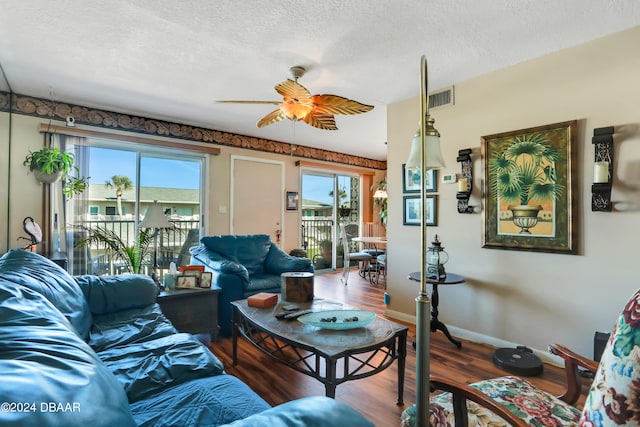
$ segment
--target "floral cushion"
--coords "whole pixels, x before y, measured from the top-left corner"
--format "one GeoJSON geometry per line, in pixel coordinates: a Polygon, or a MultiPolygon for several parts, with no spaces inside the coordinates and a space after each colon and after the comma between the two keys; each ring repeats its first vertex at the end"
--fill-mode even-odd
{"type": "Polygon", "coordinates": [[[638,364],[640,357],[640,291],[637,291],[627,304],[614,327],[614,330],[603,352],[600,364],[589,392],[580,421],[580,426],[640,425],[640,368],[638,364]]]}
{"type": "MultiPolygon", "coordinates": [[[[478,382],[470,385],[488,395],[510,411],[530,424],[536,426],[577,425],[581,412],[568,404],[534,386],[526,380],[512,376],[506,376],[478,382]]],[[[443,393],[432,397],[430,405],[430,425],[436,427],[452,427],[455,423],[450,393],[443,393]]],[[[477,426],[496,427],[509,426],[504,420],[489,410],[471,401],[467,401],[469,427],[477,426]]],[[[402,413],[401,423],[402,427],[414,427],[416,411],[414,404],[402,413]]]]}

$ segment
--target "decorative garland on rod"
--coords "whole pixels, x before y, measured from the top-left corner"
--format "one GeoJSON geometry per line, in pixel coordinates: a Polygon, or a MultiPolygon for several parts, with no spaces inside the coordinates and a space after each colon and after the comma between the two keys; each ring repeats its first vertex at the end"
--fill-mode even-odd
{"type": "Polygon", "coordinates": [[[76,124],[80,124],[157,136],[174,138],[273,153],[338,163],[380,170],[386,170],[387,162],[350,155],[326,150],[236,134],[176,123],[113,112],[59,102],[54,103],[50,100],[14,94],[11,98],[7,92],[0,91],[0,111],[7,111],[8,107],[20,114],[45,118],[53,117],[60,120],[65,121],[68,116],[73,116],[76,124]],[[13,102],[9,103],[10,97],[13,102]]]}

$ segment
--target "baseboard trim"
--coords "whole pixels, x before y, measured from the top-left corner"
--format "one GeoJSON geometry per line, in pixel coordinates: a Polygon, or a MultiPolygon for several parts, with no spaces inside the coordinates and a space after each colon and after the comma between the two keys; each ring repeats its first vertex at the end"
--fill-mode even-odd
{"type": "MultiPolygon", "coordinates": [[[[471,331],[462,328],[446,325],[453,336],[464,340],[476,343],[488,345],[495,348],[500,348],[509,347],[514,348],[524,344],[512,342],[495,337],[471,331]]],[[[529,347],[543,362],[560,367],[564,367],[563,360],[559,357],[554,355],[547,351],[542,350],[529,347]]],[[[389,318],[416,325],[416,317],[405,313],[387,309],[384,314],[389,318]]]]}

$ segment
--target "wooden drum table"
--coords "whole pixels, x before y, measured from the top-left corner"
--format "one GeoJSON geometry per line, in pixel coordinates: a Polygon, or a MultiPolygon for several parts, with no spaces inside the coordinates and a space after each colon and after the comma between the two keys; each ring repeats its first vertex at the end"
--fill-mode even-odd
{"type": "Polygon", "coordinates": [[[291,302],[312,302],[314,295],[314,274],[310,272],[286,272],[281,274],[281,294],[284,301],[291,302]]]}

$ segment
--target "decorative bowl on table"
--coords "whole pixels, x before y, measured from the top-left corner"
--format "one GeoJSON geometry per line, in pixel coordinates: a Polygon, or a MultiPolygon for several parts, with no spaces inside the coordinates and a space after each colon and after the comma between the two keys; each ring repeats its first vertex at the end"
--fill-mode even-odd
{"type": "Polygon", "coordinates": [[[345,330],[358,328],[366,326],[376,319],[376,315],[373,311],[357,310],[329,310],[327,311],[320,311],[307,314],[299,317],[298,320],[303,323],[325,329],[338,330],[345,330]]]}

